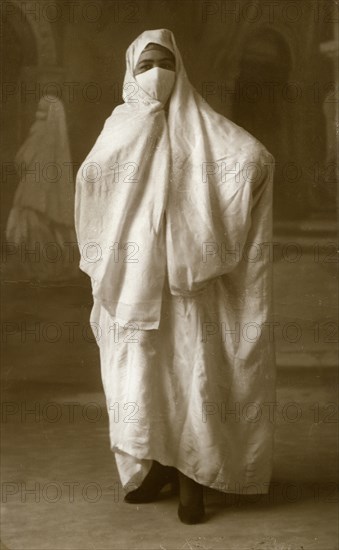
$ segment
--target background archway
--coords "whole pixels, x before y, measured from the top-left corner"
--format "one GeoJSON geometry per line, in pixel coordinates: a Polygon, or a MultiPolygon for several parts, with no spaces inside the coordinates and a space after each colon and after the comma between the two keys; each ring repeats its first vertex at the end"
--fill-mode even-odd
{"type": "MultiPolygon", "coordinates": [[[[282,37],[276,32],[262,30],[251,37],[245,37],[236,85],[237,95],[233,107],[233,118],[236,123],[243,127],[260,140],[274,156],[276,161],[274,204],[275,215],[279,217],[289,217],[292,212],[296,215],[300,213],[300,205],[296,204],[297,192],[295,185],[289,184],[284,175],[289,163],[290,158],[295,158],[291,151],[293,144],[294,106],[289,100],[290,95],[298,92],[290,82],[292,61],[288,46],[282,37]]],[[[293,180],[294,174],[288,177],[293,180]]]]}
{"type": "Polygon", "coordinates": [[[1,232],[3,236],[8,215],[13,201],[15,190],[19,181],[14,164],[15,156],[26,135],[33,120],[40,95],[40,83],[51,78],[53,74],[61,75],[57,62],[57,53],[54,35],[51,25],[45,18],[35,16],[36,2],[21,2],[17,0],[9,0],[4,8],[3,16],[5,20],[2,29],[0,61],[2,68],[2,98],[3,108],[1,109],[0,122],[3,128],[6,128],[6,139],[1,153],[2,171],[1,200],[1,232]]]}
{"type": "Polygon", "coordinates": [[[14,159],[22,140],[24,120],[23,113],[26,109],[21,92],[22,86],[22,72],[24,67],[36,66],[38,62],[36,43],[33,31],[26,18],[23,18],[20,10],[14,3],[5,23],[3,27],[2,45],[0,61],[2,68],[2,77],[3,81],[2,96],[3,107],[0,114],[2,128],[6,128],[6,136],[1,153],[2,161],[1,210],[1,228],[3,233],[18,181],[18,177],[14,167],[14,159]]]}

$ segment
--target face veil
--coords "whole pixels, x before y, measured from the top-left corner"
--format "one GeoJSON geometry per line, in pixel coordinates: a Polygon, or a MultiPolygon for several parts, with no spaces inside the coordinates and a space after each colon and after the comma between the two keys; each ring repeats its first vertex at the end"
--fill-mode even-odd
{"type": "Polygon", "coordinates": [[[159,67],[155,67],[138,75],[135,77],[138,84],[151,98],[155,99],[165,105],[170,96],[175,82],[175,75],[174,71],[169,70],[159,67]]]}

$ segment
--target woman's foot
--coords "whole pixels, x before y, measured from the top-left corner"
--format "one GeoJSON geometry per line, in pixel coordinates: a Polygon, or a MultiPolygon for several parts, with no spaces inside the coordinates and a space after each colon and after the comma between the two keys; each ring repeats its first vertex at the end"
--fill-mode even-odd
{"type": "Polygon", "coordinates": [[[202,522],[205,513],[203,499],[203,486],[179,472],[179,490],[180,498],[178,510],[178,516],[181,521],[186,524],[194,524],[202,522]]]}
{"type": "Polygon", "coordinates": [[[143,481],[140,487],[130,492],[125,496],[124,501],[128,503],[146,503],[155,501],[158,498],[161,491],[166,485],[171,484],[172,493],[177,486],[177,471],[172,467],[162,465],[156,461],[153,461],[151,468],[149,472],[143,481]]]}

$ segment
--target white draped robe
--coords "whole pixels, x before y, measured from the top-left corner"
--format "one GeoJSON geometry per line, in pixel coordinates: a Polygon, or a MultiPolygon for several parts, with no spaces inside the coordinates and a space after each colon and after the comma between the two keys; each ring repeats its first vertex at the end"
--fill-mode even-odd
{"type": "Polygon", "coordinates": [[[81,267],[91,278],[94,301],[91,322],[100,350],[102,377],[110,421],[110,439],[122,483],[128,490],[140,485],[154,460],[176,468],[201,484],[227,492],[266,493],[268,489],[272,466],[273,440],[272,407],[275,401],[275,369],[272,330],[271,231],[273,158],[264,147],[248,133],[212,110],[189,84],[172,32],[162,30],[144,32],[128,49],[123,104],[113,111],[96,143],[77,174],[76,225],[81,256],[81,267]],[[133,73],[140,52],[150,41],[161,44],[174,52],[176,63],[176,83],[171,96],[167,118],[162,104],[148,96],[136,83],[133,73]]]}

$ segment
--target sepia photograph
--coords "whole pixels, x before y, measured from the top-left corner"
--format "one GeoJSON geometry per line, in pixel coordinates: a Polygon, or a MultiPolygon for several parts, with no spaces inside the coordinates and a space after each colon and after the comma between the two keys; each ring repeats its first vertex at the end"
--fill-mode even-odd
{"type": "Polygon", "coordinates": [[[1,0],[1,550],[339,550],[338,492],[338,258],[339,0],[1,0]]]}

